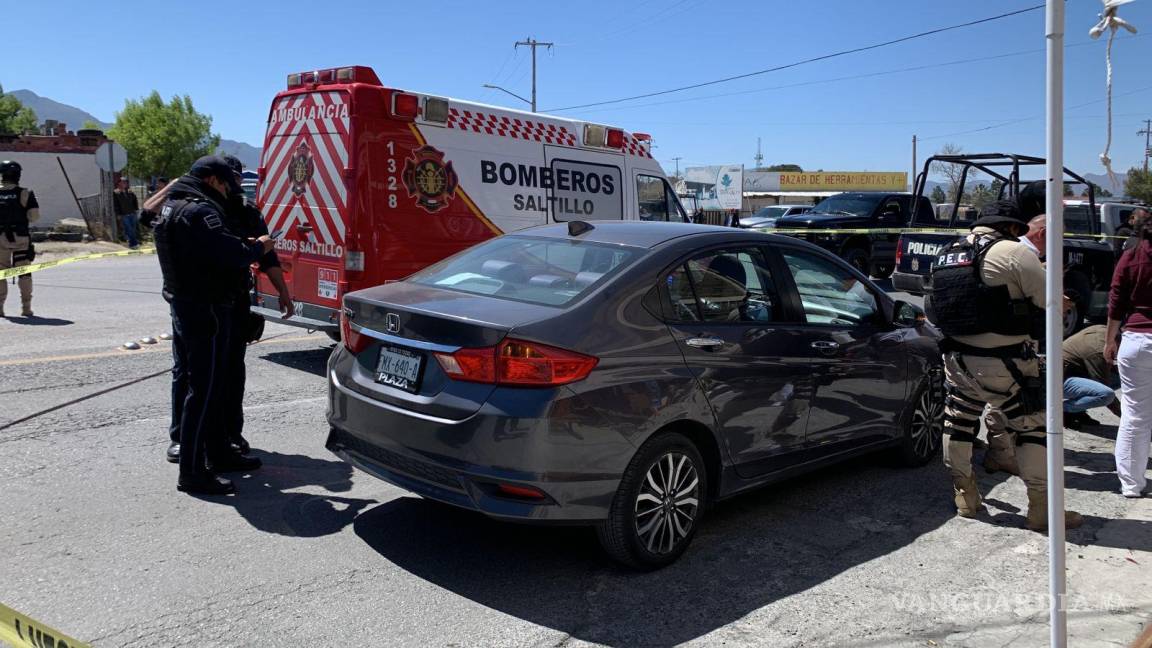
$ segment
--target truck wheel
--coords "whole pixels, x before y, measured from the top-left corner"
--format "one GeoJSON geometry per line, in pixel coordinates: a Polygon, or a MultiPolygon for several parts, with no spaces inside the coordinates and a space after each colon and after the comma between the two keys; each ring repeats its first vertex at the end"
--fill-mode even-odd
{"type": "Polygon", "coordinates": [[[1083,326],[1084,320],[1088,313],[1091,294],[1091,286],[1087,277],[1080,273],[1074,272],[1065,276],[1065,293],[1071,300],[1073,304],[1072,309],[1064,315],[1063,326],[1064,337],[1067,338],[1076,332],[1083,326]]]}
{"type": "Polygon", "coordinates": [[[845,250],[841,256],[848,263],[859,270],[866,275],[870,274],[871,266],[868,252],[864,248],[856,247],[852,247],[845,250]]]}
{"type": "Polygon", "coordinates": [[[877,264],[872,267],[871,276],[878,279],[887,279],[894,273],[894,264],[877,264]]]}
{"type": "Polygon", "coordinates": [[[703,515],[708,491],[706,466],[696,446],[681,434],[670,432],[656,435],[641,446],[625,471],[611,505],[608,517],[598,528],[599,541],[606,552],[615,560],[632,567],[647,570],[657,569],[675,562],[690,544],[703,515]]]}

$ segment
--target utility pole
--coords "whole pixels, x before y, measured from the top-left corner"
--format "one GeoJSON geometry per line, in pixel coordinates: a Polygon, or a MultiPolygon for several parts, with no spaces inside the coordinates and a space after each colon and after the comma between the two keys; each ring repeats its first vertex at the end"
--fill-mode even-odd
{"type": "Polygon", "coordinates": [[[1145,146],[1143,170],[1146,174],[1149,169],[1149,157],[1152,156],[1152,140],[1150,140],[1150,135],[1152,135],[1152,119],[1145,119],[1145,129],[1138,131],[1138,135],[1142,134],[1145,135],[1145,146]]]}
{"type": "Polygon", "coordinates": [[[914,133],[912,137],[912,173],[910,177],[911,186],[910,191],[915,191],[917,172],[917,137],[914,133]]]}
{"type": "Polygon", "coordinates": [[[680,157],[675,157],[671,159],[673,159],[676,165],[676,168],[675,175],[678,179],[680,177],[680,173],[679,164],[680,160],[684,158],[680,157]]]}
{"type": "Polygon", "coordinates": [[[761,139],[759,136],[757,139],[757,151],[754,157],[756,164],[756,169],[759,170],[762,166],[763,156],[761,152],[761,139]]]}
{"type": "Polygon", "coordinates": [[[514,47],[525,46],[531,48],[532,68],[531,111],[536,113],[537,105],[537,93],[536,52],[537,47],[543,46],[549,49],[553,47],[554,43],[548,42],[540,42],[529,36],[525,41],[517,41],[514,47]]]}

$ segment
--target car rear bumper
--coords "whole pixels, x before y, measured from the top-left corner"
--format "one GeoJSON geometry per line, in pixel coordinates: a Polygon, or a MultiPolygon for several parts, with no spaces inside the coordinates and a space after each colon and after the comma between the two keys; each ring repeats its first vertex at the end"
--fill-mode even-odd
{"type": "Polygon", "coordinates": [[[921,294],[925,291],[925,278],[923,275],[898,272],[894,272],[892,276],[892,284],[895,289],[899,291],[921,294]]]}
{"type": "Polygon", "coordinates": [[[296,309],[292,317],[288,319],[283,319],[278,308],[278,296],[262,293],[251,293],[251,309],[253,313],[263,316],[267,321],[312,330],[328,332],[339,332],[339,310],[302,302],[296,302],[296,309]]]}
{"type": "MultiPolygon", "coordinates": [[[[472,415],[458,421],[433,417],[378,401],[341,384],[340,362],[350,360],[349,354],[338,350],[329,362],[328,449],[347,462],[376,477],[422,496],[503,519],[530,522],[591,524],[606,519],[621,476],[636,448],[614,431],[604,430],[588,435],[589,427],[551,417],[514,416],[488,402],[472,415]],[[543,500],[527,500],[503,495],[496,489],[499,484],[534,487],[548,496],[543,500]],[[571,434],[578,426],[581,435],[571,434]]],[[[581,409],[550,407],[546,411],[577,411],[581,409]]]]}

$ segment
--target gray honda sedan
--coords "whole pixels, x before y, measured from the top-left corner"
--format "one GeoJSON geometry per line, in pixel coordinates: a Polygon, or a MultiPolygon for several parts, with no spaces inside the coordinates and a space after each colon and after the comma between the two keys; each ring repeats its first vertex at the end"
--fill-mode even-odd
{"type": "Polygon", "coordinates": [[[804,241],[752,231],[686,224],[614,222],[551,224],[492,239],[394,283],[347,294],[343,302],[343,342],[329,360],[329,449],[362,470],[425,497],[509,520],[594,525],[611,557],[641,569],[671,564],[687,548],[708,506],[729,496],[866,452],[886,450],[905,465],[923,465],[938,451],[942,424],[938,334],[911,305],[893,300],[847,263],[804,241]]]}

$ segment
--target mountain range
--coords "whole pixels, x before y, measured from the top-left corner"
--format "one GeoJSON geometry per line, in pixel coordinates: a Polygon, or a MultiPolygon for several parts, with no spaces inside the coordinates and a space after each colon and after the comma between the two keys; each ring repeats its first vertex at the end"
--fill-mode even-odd
{"type": "MultiPolygon", "coordinates": [[[[35,112],[39,121],[54,120],[66,124],[73,131],[80,129],[85,122],[90,120],[99,124],[105,131],[113,125],[100,120],[91,114],[79,108],[40,96],[29,90],[16,90],[9,93],[35,112]]],[[[259,165],[261,149],[244,142],[221,138],[217,152],[231,154],[237,157],[247,168],[255,170],[259,165]]]]}

